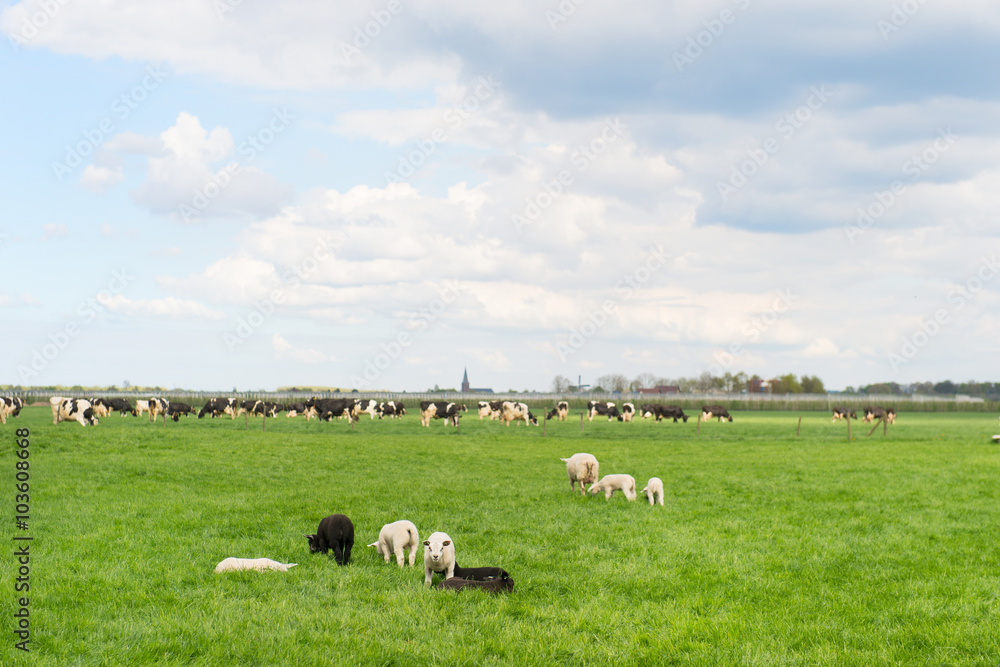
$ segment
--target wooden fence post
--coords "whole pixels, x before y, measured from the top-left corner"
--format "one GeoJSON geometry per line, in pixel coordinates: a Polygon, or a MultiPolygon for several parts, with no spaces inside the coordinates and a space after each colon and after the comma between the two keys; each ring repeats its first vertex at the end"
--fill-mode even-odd
{"type": "Polygon", "coordinates": [[[584,430],[583,424],[584,418],[584,414],[582,411],[580,414],[580,430],[582,434],[584,430]]]}
{"type": "Polygon", "coordinates": [[[797,438],[800,434],[801,424],[802,418],[803,417],[799,416],[797,429],[796,433],[797,438]]]}
{"type": "Polygon", "coordinates": [[[846,416],[845,419],[847,423],[848,437],[848,442],[852,442],[851,427],[851,421],[850,416],[846,416]]]}

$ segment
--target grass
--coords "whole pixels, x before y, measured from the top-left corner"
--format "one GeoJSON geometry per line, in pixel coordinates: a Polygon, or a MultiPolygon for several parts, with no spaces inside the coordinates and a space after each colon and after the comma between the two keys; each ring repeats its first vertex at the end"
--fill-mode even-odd
{"type": "MultiPolygon", "coordinates": [[[[466,418],[458,433],[438,421],[423,429],[413,414],[400,421],[325,424],[277,417],[261,433],[259,420],[189,419],[153,426],[144,419],[107,417],[95,428],[52,424],[48,408],[28,408],[2,430],[11,441],[14,428],[31,428],[32,665],[414,665],[419,664],[758,665],[997,665],[1000,660],[1000,547],[998,543],[1000,448],[990,441],[996,418],[967,413],[902,415],[886,436],[854,423],[854,441],[824,413],[804,413],[799,437],[796,413],[734,413],[734,423],[632,423],[549,422],[545,431],[466,418]],[[420,555],[415,569],[383,564],[368,547],[384,522],[412,519],[424,537],[437,529],[450,533],[463,566],[502,566],[512,574],[518,590],[502,597],[424,589],[420,555]],[[664,479],[666,507],[571,494],[561,458],[582,450],[598,456],[602,473],[629,472],[641,487],[651,475],[664,479]],[[348,568],[308,552],[305,537],[326,514],[347,513],[356,525],[357,543],[348,568]],[[214,565],[227,556],[262,557],[300,564],[288,572],[213,574],[214,565]]],[[[15,608],[12,549],[5,550],[0,613],[10,620],[15,608]]],[[[0,664],[30,664],[9,635],[0,649],[0,664]]],[[[0,453],[0,469],[12,487],[15,461],[10,444],[0,453]]]]}

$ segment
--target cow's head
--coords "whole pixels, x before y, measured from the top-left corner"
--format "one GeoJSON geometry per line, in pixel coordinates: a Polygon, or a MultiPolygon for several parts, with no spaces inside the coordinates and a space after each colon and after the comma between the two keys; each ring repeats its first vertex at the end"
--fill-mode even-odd
{"type": "Polygon", "coordinates": [[[99,423],[99,419],[95,416],[94,411],[92,408],[89,407],[84,410],[83,415],[84,420],[91,425],[96,425],[99,423]]]}

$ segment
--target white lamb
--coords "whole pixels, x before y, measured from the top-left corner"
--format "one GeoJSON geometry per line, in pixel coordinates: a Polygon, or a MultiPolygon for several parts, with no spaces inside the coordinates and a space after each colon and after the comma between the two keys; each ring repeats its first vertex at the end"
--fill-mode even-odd
{"type": "Polygon", "coordinates": [[[651,506],[657,503],[662,506],[664,505],[664,490],[662,481],[658,477],[653,477],[648,482],[645,488],[640,491],[645,494],[651,506]]]}
{"type": "Polygon", "coordinates": [[[579,488],[581,495],[585,495],[585,484],[593,484],[597,482],[599,478],[599,464],[597,460],[593,455],[585,453],[578,453],[567,459],[559,459],[567,463],[567,472],[571,486],[571,491],[575,490],[575,482],[579,482],[579,488]]]}
{"type": "Polygon", "coordinates": [[[623,474],[615,474],[611,475],[607,475],[590,487],[589,492],[592,494],[604,491],[606,499],[610,499],[616,490],[621,490],[628,501],[634,501],[637,497],[635,481],[631,475],[623,474]]]}
{"type": "Polygon", "coordinates": [[[220,562],[214,570],[216,573],[249,570],[257,571],[272,570],[276,570],[284,572],[298,564],[285,564],[266,558],[261,558],[253,559],[229,557],[220,562]]]}
{"type": "Polygon", "coordinates": [[[376,547],[378,555],[383,556],[385,563],[389,562],[391,554],[395,554],[398,566],[403,568],[404,562],[404,550],[409,548],[409,566],[414,567],[416,552],[420,543],[417,528],[413,523],[407,520],[401,520],[393,523],[384,525],[381,530],[377,541],[367,546],[376,547]]]}
{"type": "Polygon", "coordinates": [[[442,532],[434,532],[424,543],[425,586],[431,586],[433,572],[445,573],[445,579],[453,577],[455,568],[455,547],[449,536],[442,532]]]}

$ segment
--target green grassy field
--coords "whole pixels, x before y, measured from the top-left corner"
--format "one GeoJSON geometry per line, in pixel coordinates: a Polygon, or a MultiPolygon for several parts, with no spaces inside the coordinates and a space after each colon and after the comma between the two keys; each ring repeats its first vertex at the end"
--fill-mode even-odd
{"type": "Polygon", "coordinates": [[[2,665],[392,665],[443,664],[702,665],[993,665],[1000,663],[1000,448],[989,440],[998,427],[995,416],[962,413],[903,415],[885,436],[855,422],[853,443],[825,412],[804,413],[799,437],[796,413],[734,413],[735,422],[702,424],[610,423],[549,422],[546,431],[465,418],[458,433],[438,421],[423,429],[413,414],[399,421],[328,424],[281,417],[262,423],[189,418],[153,426],[144,419],[107,417],[95,429],[68,422],[53,426],[48,408],[29,408],[1,429],[6,443],[0,456],[9,542],[2,560],[3,615],[9,628],[19,594],[14,593],[14,429],[31,429],[31,655],[17,651],[9,631],[0,650],[2,665]],[[437,529],[449,533],[464,566],[502,566],[514,576],[517,592],[502,597],[424,589],[421,555],[414,569],[386,565],[367,547],[385,522],[412,519],[424,538],[437,529]],[[572,494],[561,458],[578,452],[597,455],[603,474],[629,472],[641,488],[652,475],[665,481],[666,507],[572,494]],[[352,563],[343,569],[324,556],[309,553],[304,535],[330,513],[348,513],[358,530],[352,563]],[[300,564],[287,572],[213,574],[213,567],[227,556],[262,557],[300,564]]]}

